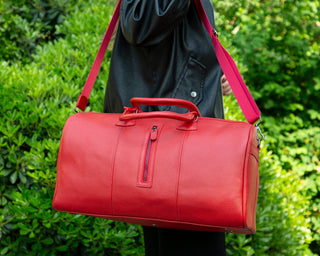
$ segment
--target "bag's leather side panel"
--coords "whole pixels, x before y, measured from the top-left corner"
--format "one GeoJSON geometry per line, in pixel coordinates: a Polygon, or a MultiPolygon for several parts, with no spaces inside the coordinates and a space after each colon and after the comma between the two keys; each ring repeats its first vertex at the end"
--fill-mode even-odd
{"type": "Polygon", "coordinates": [[[248,136],[250,132],[250,125],[242,122],[234,122],[219,120],[209,120],[204,118],[199,120],[198,131],[190,132],[189,133],[184,145],[183,155],[181,169],[181,176],[179,188],[179,220],[204,224],[211,224],[219,226],[243,227],[243,200],[242,196],[243,192],[243,174],[246,156],[248,136]]]}
{"type": "Polygon", "coordinates": [[[56,210],[83,213],[108,214],[112,214],[111,198],[113,159],[116,149],[117,142],[121,129],[113,124],[118,120],[119,114],[106,115],[97,113],[80,113],[70,117],[67,121],[60,144],[59,159],[57,169],[57,185],[53,202],[53,206],[56,210]]]}
{"type": "Polygon", "coordinates": [[[245,214],[244,225],[245,226],[251,229],[255,232],[256,230],[256,209],[258,193],[259,185],[259,150],[257,138],[257,132],[255,126],[252,125],[251,132],[249,139],[250,139],[248,147],[248,157],[246,167],[246,176],[244,180],[245,191],[244,196],[244,209],[246,210],[245,214]]]}

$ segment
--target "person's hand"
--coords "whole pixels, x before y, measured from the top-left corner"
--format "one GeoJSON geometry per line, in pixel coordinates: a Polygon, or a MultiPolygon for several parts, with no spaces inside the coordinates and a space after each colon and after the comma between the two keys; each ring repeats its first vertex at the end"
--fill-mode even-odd
{"type": "Polygon", "coordinates": [[[221,79],[222,91],[223,95],[228,95],[232,93],[232,90],[228,81],[224,73],[221,77],[221,79]]]}

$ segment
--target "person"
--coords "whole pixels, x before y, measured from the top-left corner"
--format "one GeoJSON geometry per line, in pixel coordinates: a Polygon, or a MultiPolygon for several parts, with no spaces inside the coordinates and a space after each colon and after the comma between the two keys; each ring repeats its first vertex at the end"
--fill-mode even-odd
{"type": "MultiPolygon", "coordinates": [[[[197,13],[193,0],[123,0],[121,4],[119,26],[113,47],[104,105],[104,112],[122,113],[124,106],[130,106],[130,98],[135,97],[165,97],[186,99],[197,105],[202,116],[224,118],[223,103],[223,95],[227,95],[232,92],[226,77],[223,75],[212,45],[210,37],[204,27],[197,13]]],[[[225,255],[225,234],[221,233],[166,229],[150,227],[143,227],[144,235],[146,256],[213,255],[225,255]]],[[[171,106],[141,106],[143,111],[167,110],[182,113],[188,111],[182,108],[171,106]]],[[[201,0],[212,26],[215,27],[213,6],[210,0],[201,0]]]]}

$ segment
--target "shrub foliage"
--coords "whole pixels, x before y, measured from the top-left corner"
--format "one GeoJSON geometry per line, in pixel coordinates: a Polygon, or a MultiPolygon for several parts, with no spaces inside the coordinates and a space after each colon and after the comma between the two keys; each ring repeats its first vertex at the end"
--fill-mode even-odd
{"type": "Polygon", "coordinates": [[[320,117],[319,113],[320,67],[320,46],[319,42],[320,34],[320,0],[311,1],[307,0],[297,1],[274,1],[270,0],[262,1],[255,0],[251,1],[245,0],[236,2],[228,0],[224,1],[214,1],[220,15],[217,19],[222,35],[228,38],[236,50],[245,68],[244,76],[254,94],[265,120],[264,127],[267,133],[267,139],[268,149],[273,151],[279,158],[284,169],[288,172],[293,172],[299,176],[303,185],[303,189],[311,198],[311,217],[314,240],[311,247],[315,253],[320,254],[320,221],[318,217],[320,213],[320,180],[319,176],[320,164],[320,117]]]}
{"type": "MultiPolygon", "coordinates": [[[[67,117],[71,115],[78,96],[86,78],[114,8],[114,0],[79,0],[62,24],[54,27],[54,34],[67,35],[53,42],[37,45],[31,63],[0,61],[0,104],[1,108],[0,141],[0,255],[143,255],[143,243],[141,227],[102,219],[57,212],[52,209],[51,204],[55,184],[56,162],[62,128],[67,117]]],[[[227,234],[228,255],[312,255],[308,247],[313,238],[312,248],[316,253],[320,226],[316,217],[319,212],[319,192],[320,181],[316,174],[319,170],[319,114],[316,108],[316,94],[320,80],[315,68],[319,66],[317,46],[317,28],[315,8],[319,8],[319,1],[282,1],[283,5],[271,1],[214,1],[221,41],[236,59],[266,118],[264,129],[267,133],[267,139],[261,151],[260,186],[257,215],[257,232],[254,236],[227,234]],[[299,27],[300,18],[305,18],[303,28],[299,27]],[[287,16],[283,25],[283,11],[287,16]],[[296,95],[303,92],[305,97],[296,95]],[[314,199],[310,207],[310,198],[314,199]]],[[[110,55],[109,51],[90,99],[89,111],[102,111],[103,93],[108,74],[110,55]]],[[[244,119],[234,98],[228,96],[225,102],[227,119],[244,119]]],[[[0,43],[1,55],[5,60],[29,55],[16,47],[9,49],[9,43],[0,43]]],[[[47,21],[41,20],[39,27],[30,27],[29,33],[42,33],[40,27],[51,26],[47,21]]],[[[61,0],[52,1],[50,10],[56,10],[62,3],[72,6],[61,0]]],[[[26,13],[33,13],[26,10],[28,0],[20,2],[26,13]]],[[[5,19],[4,23],[11,26],[10,19],[5,19]]],[[[33,1],[39,5],[46,1],[33,1]]],[[[5,9],[6,13],[14,11],[5,9]]]]}
{"type": "Polygon", "coordinates": [[[55,39],[61,35],[56,34],[55,26],[61,24],[63,21],[65,16],[78,1],[74,0],[8,0],[0,2],[0,55],[2,59],[7,61],[20,60],[24,62],[28,62],[36,46],[40,43],[55,39]]]}

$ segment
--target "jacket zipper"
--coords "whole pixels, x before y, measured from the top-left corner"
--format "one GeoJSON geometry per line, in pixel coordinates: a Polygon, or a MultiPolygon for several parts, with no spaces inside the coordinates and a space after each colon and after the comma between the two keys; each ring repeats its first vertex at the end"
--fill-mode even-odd
{"type": "Polygon", "coordinates": [[[152,146],[156,140],[158,136],[158,128],[157,126],[153,126],[151,130],[149,139],[147,149],[145,161],[144,177],[143,179],[145,183],[147,181],[148,171],[150,155],[151,150],[152,146]]]}

